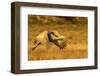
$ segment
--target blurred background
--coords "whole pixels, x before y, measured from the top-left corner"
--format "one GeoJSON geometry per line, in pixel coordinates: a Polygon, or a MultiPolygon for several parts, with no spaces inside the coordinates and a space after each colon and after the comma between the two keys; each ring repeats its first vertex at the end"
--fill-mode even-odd
{"type": "Polygon", "coordinates": [[[41,16],[33,15],[29,15],[28,18],[28,45],[29,49],[28,47],[29,52],[28,59],[31,60],[41,60],[58,59],[67,59],[71,58],[69,59],[78,58],[87,58],[88,56],[87,51],[88,43],[87,38],[88,40],[88,18],[86,17],[71,17],[67,16],[69,17],[59,16],[45,16],[39,15],[41,16]],[[32,44],[37,35],[38,35],[42,32],[46,30],[55,30],[57,31],[62,35],[66,37],[66,42],[67,46],[63,50],[55,49],[54,48],[42,51],[40,50],[34,52],[31,50],[33,45],[34,44],[32,44]]]}

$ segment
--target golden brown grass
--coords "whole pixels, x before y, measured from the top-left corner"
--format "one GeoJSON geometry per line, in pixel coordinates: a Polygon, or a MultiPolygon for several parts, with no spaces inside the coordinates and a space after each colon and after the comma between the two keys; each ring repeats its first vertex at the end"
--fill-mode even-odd
{"type": "MultiPolygon", "coordinates": [[[[56,24],[54,23],[55,25],[44,24],[30,23],[30,21],[29,21],[28,28],[28,60],[45,60],[60,59],[68,59],[83,58],[87,58],[88,56],[88,46],[87,35],[88,37],[87,32],[87,21],[86,19],[84,20],[79,22],[73,23],[70,21],[66,21],[65,23],[61,24],[56,24]],[[41,49],[37,48],[36,50],[32,51],[33,41],[37,35],[47,29],[53,29],[58,31],[58,32],[66,37],[66,44],[67,44],[65,48],[64,49],[60,49],[54,45],[52,48],[45,48],[41,49]]],[[[32,16],[29,16],[29,20],[31,19],[32,16]]]]}

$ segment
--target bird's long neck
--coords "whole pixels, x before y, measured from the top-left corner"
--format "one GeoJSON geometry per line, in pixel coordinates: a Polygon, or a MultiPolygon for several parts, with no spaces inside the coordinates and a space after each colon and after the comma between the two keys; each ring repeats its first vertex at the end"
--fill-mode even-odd
{"type": "Polygon", "coordinates": [[[54,33],[52,32],[48,32],[48,38],[51,43],[52,41],[52,37],[50,36],[54,33]]]}

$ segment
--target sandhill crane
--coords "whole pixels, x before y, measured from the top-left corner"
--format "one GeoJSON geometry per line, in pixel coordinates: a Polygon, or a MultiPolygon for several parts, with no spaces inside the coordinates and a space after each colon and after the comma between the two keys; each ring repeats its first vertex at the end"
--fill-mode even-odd
{"type": "Polygon", "coordinates": [[[66,46],[65,37],[60,34],[56,31],[55,30],[51,31],[46,31],[48,30],[44,31],[37,36],[33,43],[34,44],[32,50],[33,50],[39,46],[40,45],[42,45],[46,47],[50,45],[50,43],[52,43],[61,49],[62,49],[66,46]]]}

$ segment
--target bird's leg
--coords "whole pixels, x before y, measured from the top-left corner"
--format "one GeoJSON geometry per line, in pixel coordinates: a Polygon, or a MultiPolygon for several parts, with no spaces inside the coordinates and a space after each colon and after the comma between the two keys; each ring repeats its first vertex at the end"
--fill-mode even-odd
{"type": "Polygon", "coordinates": [[[33,51],[39,44],[40,46],[40,41],[39,43],[36,39],[34,42],[34,45],[32,49],[33,51]]]}

